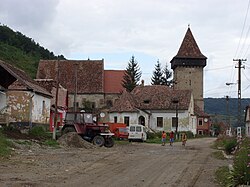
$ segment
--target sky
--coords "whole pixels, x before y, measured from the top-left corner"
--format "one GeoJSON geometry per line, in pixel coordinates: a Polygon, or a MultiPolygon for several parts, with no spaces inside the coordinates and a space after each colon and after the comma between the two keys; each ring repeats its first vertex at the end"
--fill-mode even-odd
{"type": "Polygon", "coordinates": [[[131,56],[134,55],[142,73],[142,78],[146,84],[150,84],[152,75],[158,59],[163,67],[167,64],[171,71],[170,61],[177,53],[189,25],[195,39],[201,51],[207,58],[207,65],[204,69],[204,97],[209,97],[220,98],[227,96],[234,98],[238,98],[238,73],[237,62],[232,59],[247,59],[243,64],[245,68],[241,70],[241,92],[242,98],[250,98],[250,34],[249,36],[250,25],[249,0],[211,0],[207,1],[193,0],[74,0],[0,0],[0,24],[8,26],[15,31],[19,31],[31,38],[42,46],[54,52],[55,55],[64,55],[67,59],[78,60],[84,60],[88,59],[97,60],[104,59],[104,68],[107,70],[115,70],[126,69],[131,56]],[[225,83],[231,83],[229,86],[225,83]]]}

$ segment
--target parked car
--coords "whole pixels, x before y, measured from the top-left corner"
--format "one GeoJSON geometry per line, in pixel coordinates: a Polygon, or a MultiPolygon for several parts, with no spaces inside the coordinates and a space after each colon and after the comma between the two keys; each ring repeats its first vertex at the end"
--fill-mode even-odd
{"type": "Polygon", "coordinates": [[[131,141],[135,140],[146,141],[147,137],[146,129],[145,126],[137,124],[135,125],[130,125],[129,127],[129,131],[128,140],[131,141]]]}
{"type": "Polygon", "coordinates": [[[122,123],[116,123],[106,122],[108,123],[104,123],[108,125],[111,132],[114,133],[114,136],[119,139],[127,139],[128,137],[128,129],[126,124],[122,123]]]}
{"type": "Polygon", "coordinates": [[[128,128],[126,127],[117,127],[114,132],[115,135],[113,135],[119,139],[128,139],[128,133],[129,135],[128,130],[128,128]]]}

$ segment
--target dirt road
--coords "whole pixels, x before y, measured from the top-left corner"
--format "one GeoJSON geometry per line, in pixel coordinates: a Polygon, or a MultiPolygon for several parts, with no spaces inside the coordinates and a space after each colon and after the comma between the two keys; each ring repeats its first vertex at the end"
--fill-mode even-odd
{"type": "Polygon", "coordinates": [[[214,150],[209,147],[215,139],[211,138],[203,138],[201,139],[189,140],[186,147],[182,147],[180,143],[175,143],[173,147],[154,144],[138,143],[131,143],[127,145],[117,145],[110,149],[105,148],[89,149],[81,149],[73,148],[67,149],[63,148],[57,149],[51,149],[31,146],[25,150],[16,150],[17,154],[7,161],[1,161],[0,168],[0,186],[5,186],[18,187],[23,186],[28,187],[39,186],[94,186],[111,187],[122,186],[126,187],[137,186],[144,186],[157,187],[161,186],[184,187],[182,186],[210,187],[217,186],[214,180],[214,172],[218,166],[225,165],[227,161],[217,160],[210,155],[214,150]]]}

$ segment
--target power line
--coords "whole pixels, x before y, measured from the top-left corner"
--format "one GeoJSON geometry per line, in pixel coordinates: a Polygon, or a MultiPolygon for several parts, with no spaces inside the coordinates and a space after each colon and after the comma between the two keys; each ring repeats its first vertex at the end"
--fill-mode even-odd
{"type": "Polygon", "coordinates": [[[247,9],[245,17],[243,24],[243,25],[240,38],[236,51],[234,56],[235,58],[238,52],[239,48],[242,38],[243,33],[245,28],[246,21],[248,16],[248,12],[250,3],[250,0],[248,2],[248,4],[247,9]]]}

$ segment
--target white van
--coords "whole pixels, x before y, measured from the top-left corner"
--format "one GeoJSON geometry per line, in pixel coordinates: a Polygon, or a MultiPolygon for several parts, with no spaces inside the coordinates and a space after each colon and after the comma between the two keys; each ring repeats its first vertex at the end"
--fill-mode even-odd
{"type": "Polygon", "coordinates": [[[146,141],[147,137],[146,129],[145,126],[141,125],[137,125],[139,124],[135,125],[130,125],[129,128],[129,132],[128,139],[129,141],[136,140],[146,141]]]}

